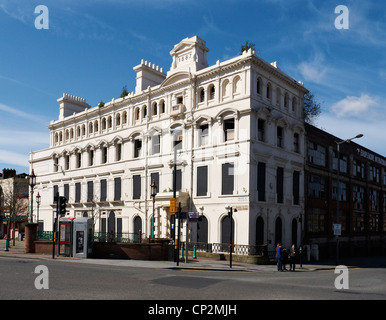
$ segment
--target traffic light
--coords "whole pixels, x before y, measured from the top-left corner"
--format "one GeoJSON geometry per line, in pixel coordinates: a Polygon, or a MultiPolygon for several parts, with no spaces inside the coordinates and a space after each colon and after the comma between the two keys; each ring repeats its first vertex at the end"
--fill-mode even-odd
{"type": "Polygon", "coordinates": [[[66,197],[62,196],[60,196],[59,199],[59,215],[61,216],[65,216],[66,212],[66,204],[67,200],[66,197]]]}

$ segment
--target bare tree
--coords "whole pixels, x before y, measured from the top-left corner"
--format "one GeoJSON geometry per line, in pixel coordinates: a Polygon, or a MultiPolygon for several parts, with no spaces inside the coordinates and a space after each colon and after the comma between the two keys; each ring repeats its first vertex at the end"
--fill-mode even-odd
{"type": "Polygon", "coordinates": [[[321,103],[317,100],[312,92],[309,92],[304,95],[304,104],[303,108],[304,120],[307,123],[312,124],[316,118],[320,115],[321,111],[321,103]]]}
{"type": "Polygon", "coordinates": [[[13,246],[15,246],[15,237],[16,221],[22,217],[28,217],[29,200],[28,193],[28,184],[25,179],[17,178],[12,178],[1,181],[2,197],[2,201],[1,203],[2,207],[0,211],[4,212],[7,217],[7,234],[8,240],[10,237],[10,228],[13,221],[13,246]]]}

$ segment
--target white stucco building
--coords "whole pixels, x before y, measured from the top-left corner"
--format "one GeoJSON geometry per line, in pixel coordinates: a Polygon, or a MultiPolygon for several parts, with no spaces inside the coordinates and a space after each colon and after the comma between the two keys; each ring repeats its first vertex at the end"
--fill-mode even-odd
{"type": "Polygon", "coordinates": [[[307,91],[302,84],[282,72],[275,63],[270,64],[258,57],[252,49],[234,58],[208,66],[206,57],[208,50],[205,41],[196,36],[182,40],[171,52],[172,62],[169,72],[143,59],[134,69],[137,75],[135,91],[94,108],[87,104],[85,99],[66,94],[58,100],[60,107],[59,118],[49,124],[50,134],[50,148],[30,153],[30,164],[37,176],[35,191],[41,194],[40,219],[47,231],[52,230],[52,218],[55,208],[53,197],[56,192],[68,198],[67,213],[71,217],[94,216],[96,232],[136,233],[140,230],[148,236],[151,234],[152,200],[150,192],[151,181],[155,180],[159,188],[155,203],[155,237],[170,237],[170,199],[172,195],[173,144],[177,140],[177,193],[184,211],[198,211],[201,217],[198,226],[192,227],[192,241],[215,243],[229,242],[229,220],[226,207],[231,206],[238,211],[234,213],[234,243],[249,245],[269,243],[269,250],[273,249],[275,241],[281,241],[288,246],[300,238],[299,218],[304,212],[303,186],[304,172],[304,127],[302,115],[303,96],[307,91]]]}

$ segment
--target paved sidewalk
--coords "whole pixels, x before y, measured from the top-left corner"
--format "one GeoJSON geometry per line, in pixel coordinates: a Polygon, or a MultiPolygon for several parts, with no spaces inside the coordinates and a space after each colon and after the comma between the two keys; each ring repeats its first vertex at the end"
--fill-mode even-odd
{"type": "MultiPolygon", "coordinates": [[[[231,269],[229,261],[217,260],[207,258],[189,259],[189,262],[180,261],[178,267],[176,262],[170,261],[156,261],[134,260],[104,259],[83,259],[71,257],[54,256],[56,261],[63,261],[75,263],[98,264],[116,266],[139,267],[149,268],[170,269],[191,269],[213,271],[222,271],[255,272],[277,272],[277,265],[256,265],[237,262],[233,262],[231,269]]],[[[5,240],[0,240],[0,259],[3,257],[10,257],[28,259],[53,260],[51,255],[44,254],[24,253],[24,241],[20,241],[16,240],[14,247],[12,240],[10,241],[9,250],[5,252],[5,240]]],[[[343,259],[338,263],[350,267],[386,267],[386,257],[369,257],[367,258],[353,258],[343,259]]],[[[295,272],[315,271],[326,270],[335,270],[335,261],[330,260],[323,262],[303,263],[302,268],[297,263],[295,272]]]]}

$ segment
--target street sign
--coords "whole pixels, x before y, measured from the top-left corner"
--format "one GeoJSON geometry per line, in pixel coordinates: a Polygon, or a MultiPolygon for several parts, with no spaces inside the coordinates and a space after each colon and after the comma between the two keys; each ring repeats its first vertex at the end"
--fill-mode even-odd
{"type": "Polygon", "coordinates": [[[176,198],[170,198],[170,214],[173,215],[177,212],[176,198]]]}
{"type": "Polygon", "coordinates": [[[333,231],[335,236],[340,236],[341,234],[341,224],[333,224],[333,231]]]}
{"type": "Polygon", "coordinates": [[[197,212],[188,212],[188,215],[189,219],[198,219],[199,217],[199,213],[197,212]]]}

